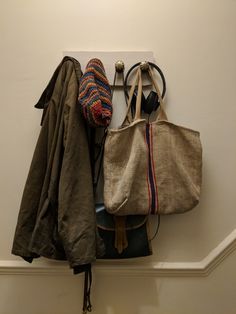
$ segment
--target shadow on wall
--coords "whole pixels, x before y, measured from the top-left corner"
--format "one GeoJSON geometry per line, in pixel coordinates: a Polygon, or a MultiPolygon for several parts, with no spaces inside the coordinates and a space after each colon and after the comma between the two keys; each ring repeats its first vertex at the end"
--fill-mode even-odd
{"type": "Polygon", "coordinates": [[[154,278],[148,278],[142,277],[138,278],[130,277],[102,276],[97,275],[94,281],[94,288],[92,293],[93,303],[93,313],[96,314],[128,314],[139,314],[143,313],[154,314],[159,306],[159,300],[158,296],[161,289],[162,282],[157,280],[154,278]]]}
{"type": "Polygon", "coordinates": [[[34,276],[29,275],[25,276],[7,275],[9,276],[1,276],[0,287],[1,294],[0,307],[0,313],[5,314],[76,314],[82,312],[83,296],[83,282],[84,278],[83,275],[59,276],[50,276],[46,275],[34,276]]]}
{"type": "MultiPolygon", "coordinates": [[[[212,192],[212,185],[215,183],[211,181],[210,174],[206,171],[208,166],[208,161],[203,159],[203,179],[201,191],[200,203],[195,208],[188,212],[182,214],[164,215],[161,216],[161,220],[159,232],[152,242],[153,252],[152,260],[156,262],[181,262],[186,260],[190,262],[199,261],[209,254],[209,253],[218,243],[212,239],[213,235],[210,231],[209,220],[212,214],[213,209],[209,202],[209,192],[207,189],[211,188],[210,193],[212,192]],[[203,238],[208,240],[206,241],[202,241],[203,238]]],[[[157,222],[157,217],[151,215],[151,235],[155,233],[157,222]]]]}
{"type": "MultiPolygon", "coordinates": [[[[29,314],[74,314],[81,313],[83,297],[83,275],[69,276],[45,276],[2,276],[0,286],[1,294],[0,313],[9,314],[16,314],[20,313],[29,314]]],[[[93,309],[91,314],[137,314],[141,313],[156,314],[156,310],[159,306],[159,301],[158,296],[161,289],[161,281],[156,280],[156,278],[142,278],[109,276],[103,275],[102,276],[94,274],[93,281],[91,298],[93,309]]]]}

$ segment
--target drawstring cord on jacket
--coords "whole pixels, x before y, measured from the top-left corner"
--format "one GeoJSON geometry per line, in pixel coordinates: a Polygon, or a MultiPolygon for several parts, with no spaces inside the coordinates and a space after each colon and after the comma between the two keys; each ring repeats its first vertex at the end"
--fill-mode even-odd
{"type": "Polygon", "coordinates": [[[85,313],[90,312],[92,311],[91,301],[90,298],[91,286],[92,282],[92,278],[91,263],[89,269],[85,271],[84,284],[84,290],[83,307],[83,314],[87,314],[85,313]]]}

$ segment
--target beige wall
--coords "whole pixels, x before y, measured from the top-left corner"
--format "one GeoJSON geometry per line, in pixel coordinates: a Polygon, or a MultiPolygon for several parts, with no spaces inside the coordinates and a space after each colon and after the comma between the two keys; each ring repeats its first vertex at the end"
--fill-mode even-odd
{"type": "Polygon", "coordinates": [[[201,204],[193,211],[181,216],[163,217],[159,236],[154,242],[154,256],[140,263],[140,275],[144,266],[147,274],[140,277],[138,271],[132,273],[132,263],[125,264],[124,273],[118,271],[119,265],[109,265],[109,274],[95,270],[95,281],[93,287],[94,313],[119,314],[123,313],[198,314],[234,314],[236,310],[236,283],[235,252],[227,254],[234,250],[236,221],[235,207],[236,199],[236,107],[235,98],[236,76],[236,0],[195,0],[99,1],[66,0],[62,1],[9,0],[0,2],[0,46],[1,58],[0,95],[1,99],[0,132],[1,149],[0,206],[0,314],[52,314],[79,313],[81,305],[82,293],[81,286],[82,278],[72,276],[69,272],[62,276],[58,272],[53,275],[53,270],[43,271],[49,265],[42,260],[39,272],[33,271],[22,265],[19,259],[9,254],[21,196],[39,129],[41,114],[33,106],[62,57],[62,52],[75,50],[126,51],[150,50],[154,52],[155,59],[164,72],[167,80],[166,110],[171,121],[200,130],[204,153],[204,171],[201,204]],[[19,271],[18,265],[24,269],[19,271]]]}

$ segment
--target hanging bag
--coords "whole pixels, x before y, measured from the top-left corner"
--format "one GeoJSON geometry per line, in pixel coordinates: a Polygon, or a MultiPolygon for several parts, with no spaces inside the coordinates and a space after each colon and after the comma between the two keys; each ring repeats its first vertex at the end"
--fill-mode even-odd
{"type": "Polygon", "coordinates": [[[202,150],[199,132],[185,127],[174,124],[169,122],[163,108],[163,102],[160,91],[153,75],[150,65],[148,68],[148,74],[157,92],[160,103],[156,120],[151,123],[141,118],[141,110],[142,76],[140,66],[137,70],[133,84],[130,91],[127,112],[123,123],[121,127],[117,129],[108,129],[104,149],[104,201],[106,209],[109,213],[116,215],[137,215],[182,213],[190,210],[196,206],[199,202],[202,173],[202,150]],[[132,97],[137,84],[138,90],[136,100],[136,109],[134,118],[132,118],[130,110],[132,97]]]}
{"type": "MultiPolygon", "coordinates": [[[[154,237],[150,238],[150,234],[148,216],[140,215],[118,216],[108,213],[103,203],[99,202],[95,204],[97,227],[99,235],[103,241],[105,249],[104,255],[96,257],[100,259],[119,259],[140,257],[152,255],[152,248],[151,241],[156,235],[158,231],[160,222],[160,217],[158,217],[158,225],[154,237]]],[[[101,166],[103,159],[103,140],[101,145],[101,150],[99,158],[97,160],[97,171],[93,170],[95,174],[97,172],[97,179],[95,181],[95,191],[98,182],[102,183],[103,181],[101,175],[101,166]]]]}
{"type": "MultiPolygon", "coordinates": [[[[102,256],[98,256],[99,259],[123,259],[147,256],[152,254],[151,238],[150,237],[148,216],[139,215],[137,216],[117,216],[107,213],[104,203],[100,201],[95,203],[97,227],[99,235],[103,241],[105,249],[105,254],[102,256]]],[[[92,166],[93,170],[94,186],[95,195],[100,189],[99,188],[103,187],[103,183],[102,168],[104,152],[104,141],[106,136],[106,132],[101,139],[96,139],[94,137],[91,143],[91,150],[93,158],[92,166]],[[98,140],[99,144],[95,144],[98,140]]],[[[124,72],[116,69],[113,85],[112,94],[113,94],[116,82],[117,75],[119,72],[124,83],[124,72]]],[[[160,221],[158,219],[158,224],[156,232],[157,233],[160,221]]],[[[98,138],[101,136],[97,133],[98,138]]],[[[119,61],[120,66],[121,61],[119,61]]]]}
{"type": "Polygon", "coordinates": [[[104,243],[105,249],[105,254],[97,258],[104,259],[125,259],[129,258],[142,257],[152,255],[152,250],[150,232],[149,227],[148,216],[139,215],[121,216],[115,216],[107,212],[105,207],[103,203],[101,204],[96,204],[96,213],[97,225],[99,234],[102,239],[104,243]]]}

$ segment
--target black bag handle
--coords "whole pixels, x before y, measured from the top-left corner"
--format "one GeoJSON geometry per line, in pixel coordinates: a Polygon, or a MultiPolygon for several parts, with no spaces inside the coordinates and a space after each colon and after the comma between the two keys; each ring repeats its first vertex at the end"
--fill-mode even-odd
{"type": "Polygon", "coordinates": [[[162,94],[162,99],[164,98],[166,91],[166,82],[165,77],[162,71],[159,66],[158,66],[154,63],[147,61],[143,62],[139,62],[133,65],[128,71],[125,77],[124,84],[125,92],[127,99],[128,97],[128,90],[127,92],[128,87],[127,84],[129,76],[134,69],[139,66],[141,66],[141,69],[145,70],[145,68],[147,64],[156,69],[160,76],[162,80],[163,87],[162,94]]]}
{"type": "MultiPolygon", "coordinates": [[[[161,94],[161,98],[163,99],[165,95],[166,91],[166,81],[163,73],[159,66],[158,66],[154,63],[146,61],[142,62],[139,62],[134,64],[128,71],[125,77],[124,82],[124,90],[126,101],[127,104],[129,96],[128,93],[128,87],[127,85],[128,79],[131,73],[136,67],[140,67],[140,68],[143,72],[148,71],[148,69],[153,68],[157,71],[161,78],[162,82],[163,89],[161,94]]],[[[141,107],[144,112],[149,114],[150,115],[152,111],[158,110],[157,109],[159,105],[159,98],[156,92],[151,91],[146,101],[143,92],[141,96],[142,102],[142,103],[141,107]]],[[[131,110],[132,116],[134,115],[135,101],[135,99],[133,103],[133,99],[132,98],[132,103],[131,110]]]]}

